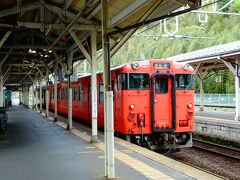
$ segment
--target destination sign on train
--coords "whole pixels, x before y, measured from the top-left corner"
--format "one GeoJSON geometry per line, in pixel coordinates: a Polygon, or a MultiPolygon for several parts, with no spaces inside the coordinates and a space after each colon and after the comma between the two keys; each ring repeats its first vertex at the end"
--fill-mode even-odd
{"type": "Polygon", "coordinates": [[[153,68],[156,69],[169,69],[170,67],[170,63],[153,63],[153,68]]]}

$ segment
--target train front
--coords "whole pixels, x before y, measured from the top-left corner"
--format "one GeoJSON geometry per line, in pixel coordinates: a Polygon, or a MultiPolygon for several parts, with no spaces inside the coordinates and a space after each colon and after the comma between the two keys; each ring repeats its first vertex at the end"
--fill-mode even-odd
{"type": "Polygon", "coordinates": [[[151,60],[134,63],[126,69],[131,72],[125,74],[128,80],[128,87],[135,87],[133,88],[128,88],[127,98],[123,98],[124,104],[126,104],[124,113],[128,118],[126,129],[131,138],[131,140],[141,145],[148,146],[148,148],[155,150],[158,149],[175,149],[192,146],[192,134],[194,122],[194,85],[193,68],[187,64],[181,64],[166,60],[151,60]]]}

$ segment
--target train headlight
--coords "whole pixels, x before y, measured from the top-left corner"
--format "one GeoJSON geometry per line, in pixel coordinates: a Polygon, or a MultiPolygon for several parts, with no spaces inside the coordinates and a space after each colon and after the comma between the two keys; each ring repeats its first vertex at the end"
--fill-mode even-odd
{"type": "Polygon", "coordinates": [[[139,64],[137,63],[131,63],[131,65],[132,69],[137,70],[139,68],[139,64]]]}
{"type": "Polygon", "coordinates": [[[189,64],[184,64],[183,67],[184,70],[187,71],[191,68],[190,67],[189,64]]]}
{"type": "Polygon", "coordinates": [[[192,103],[189,103],[187,107],[190,109],[193,107],[192,103]]]}
{"type": "Polygon", "coordinates": [[[129,107],[132,111],[135,107],[135,105],[134,104],[130,104],[129,107]]]}

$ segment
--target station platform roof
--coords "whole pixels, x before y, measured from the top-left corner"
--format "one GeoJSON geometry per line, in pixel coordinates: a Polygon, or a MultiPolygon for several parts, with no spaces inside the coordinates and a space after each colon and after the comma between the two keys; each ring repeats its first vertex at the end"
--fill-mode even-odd
{"type": "MultiPolygon", "coordinates": [[[[57,59],[62,62],[66,62],[66,52],[73,49],[73,62],[82,59],[86,59],[85,53],[79,50],[78,45],[80,42],[88,54],[91,50],[91,40],[90,42],[91,31],[97,31],[97,47],[101,50],[101,27],[102,23],[101,6],[101,0],[48,0],[0,0],[0,55],[0,63],[1,71],[4,76],[4,82],[5,86],[12,86],[16,87],[20,85],[32,84],[35,78],[45,76],[46,68],[53,72],[53,61],[57,59]],[[73,37],[73,32],[79,40],[77,44],[73,37]]],[[[117,51],[139,27],[151,22],[185,12],[189,11],[200,6],[200,0],[179,0],[175,1],[169,0],[121,0],[112,0],[107,2],[108,10],[108,32],[111,33],[110,40],[111,56],[117,51]],[[188,5],[186,9],[181,12],[175,12],[178,8],[188,5]]]]}
{"type": "Polygon", "coordinates": [[[235,65],[235,61],[240,59],[240,41],[234,41],[236,42],[232,42],[214,46],[206,48],[191,52],[178,55],[171,57],[167,58],[180,62],[184,62],[188,63],[194,67],[194,69],[198,69],[202,64],[202,67],[201,67],[203,71],[208,71],[225,69],[229,68],[231,71],[231,67],[233,68],[235,65]]]}

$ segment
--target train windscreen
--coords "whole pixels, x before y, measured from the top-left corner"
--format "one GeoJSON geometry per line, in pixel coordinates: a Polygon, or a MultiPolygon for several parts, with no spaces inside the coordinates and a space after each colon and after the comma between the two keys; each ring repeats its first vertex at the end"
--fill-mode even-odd
{"type": "Polygon", "coordinates": [[[194,89],[194,78],[192,74],[177,74],[175,75],[176,81],[176,89],[179,90],[189,90],[194,89]]]}
{"type": "Polygon", "coordinates": [[[150,79],[149,74],[143,73],[131,73],[127,74],[123,73],[125,74],[119,74],[118,77],[118,89],[123,89],[128,90],[126,89],[135,90],[142,90],[149,89],[150,83],[150,79]]]}
{"type": "Polygon", "coordinates": [[[138,90],[145,89],[149,89],[149,87],[150,79],[148,74],[136,73],[130,73],[129,76],[129,89],[140,89],[138,90]]]}

